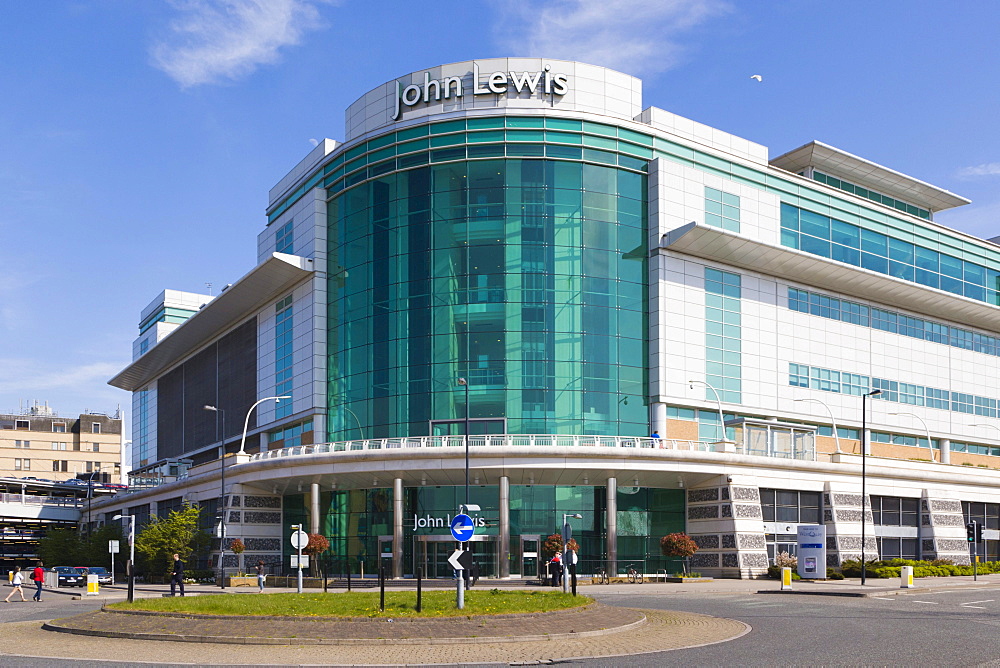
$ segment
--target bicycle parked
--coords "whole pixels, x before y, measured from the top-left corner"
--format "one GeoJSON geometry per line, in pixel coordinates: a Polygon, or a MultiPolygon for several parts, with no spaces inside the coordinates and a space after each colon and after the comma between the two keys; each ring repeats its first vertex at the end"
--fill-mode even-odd
{"type": "Polygon", "coordinates": [[[636,583],[640,584],[643,583],[643,574],[637,571],[632,564],[630,564],[625,566],[626,574],[630,583],[636,584],[636,583]]]}
{"type": "Polygon", "coordinates": [[[606,570],[607,569],[601,568],[595,574],[593,578],[597,584],[609,584],[610,580],[606,570]]]}

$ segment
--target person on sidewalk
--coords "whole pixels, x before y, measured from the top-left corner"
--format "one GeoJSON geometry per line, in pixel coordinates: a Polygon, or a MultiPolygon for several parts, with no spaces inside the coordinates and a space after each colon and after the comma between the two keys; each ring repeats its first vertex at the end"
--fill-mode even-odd
{"type": "Polygon", "coordinates": [[[562,568],[561,557],[559,553],[556,553],[549,562],[550,586],[557,587],[559,586],[561,582],[562,568]]]}
{"type": "Polygon", "coordinates": [[[179,585],[181,597],[185,596],[183,576],[184,566],[183,562],[180,559],[179,554],[174,553],[173,556],[174,561],[170,585],[170,596],[175,596],[175,592],[177,585],[179,585]]]}
{"type": "Polygon", "coordinates": [[[263,593],[266,578],[264,561],[260,560],[254,569],[256,569],[257,579],[259,589],[259,593],[263,593]]]}
{"type": "Polygon", "coordinates": [[[5,597],[5,602],[10,602],[10,598],[15,592],[19,593],[21,602],[26,602],[27,600],[24,596],[22,587],[23,577],[20,566],[16,566],[13,576],[12,584],[13,590],[5,597]]]}
{"type": "Polygon", "coordinates": [[[45,570],[44,569],[42,561],[38,561],[32,573],[31,578],[35,583],[36,587],[36,591],[32,598],[36,602],[40,602],[45,570]]]}

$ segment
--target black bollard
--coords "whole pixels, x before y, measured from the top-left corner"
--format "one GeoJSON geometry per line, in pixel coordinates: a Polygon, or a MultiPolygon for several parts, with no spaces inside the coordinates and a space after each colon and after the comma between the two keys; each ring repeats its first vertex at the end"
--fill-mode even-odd
{"type": "Polygon", "coordinates": [[[351,570],[349,562],[348,562],[346,579],[347,577],[347,591],[351,593],[351,570]]]}
{"type": "Polygon", "coordinates": [[[385,605],[385,567],[380,565],[379,574],[380,598],[380,611],[384,611],[385,605]]]}
{"type": "Polygon", "coordinates": [[[574,597],[577,595],[577,568],[576,563],[570,566],[571,579],[571,583],[572,593],[574,597]]]}
{"type": "Polygon", "coordinates": [[[327,574],[326,563],[324,563],[322,568],[323,584],[323,589],[324,593],[328,593],[328,587],[327,574]]]}
{"type": "Polygon", "coordinates": [[[417,575],[416,592],[417,597],[416,600],[416,611],[421,613],[422,607],[422,567],[418,567],[416,577],[417,575]]]}
{"type": "Polygon", "coordinates": [[[132,561],[129,560],[126,567],[128,580],[127,595],[127,599],[130,603],[134,601],[134,569],[132,561]]]}

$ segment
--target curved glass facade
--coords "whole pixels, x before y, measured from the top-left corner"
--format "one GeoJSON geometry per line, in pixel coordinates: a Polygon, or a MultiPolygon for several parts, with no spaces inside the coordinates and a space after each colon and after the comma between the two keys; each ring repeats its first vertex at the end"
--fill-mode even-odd
{"type": "Polygon", "coordinates": [[[546,157],[548,145],[462,146],[452,162],[440,151],[426,151],[420,166],[381,175],[332,193],[328,209],[330,273],[329,314],[329,439],[365,438],[464,433],[466,391],[455,381],[467,377],[471,433],[646,434],[648,419],[645,392],[646,357],[646,178],[643,173],[615,166],[546,157]],[[471,160],[467,157],[484,148],[503,158],[471,160]]]}

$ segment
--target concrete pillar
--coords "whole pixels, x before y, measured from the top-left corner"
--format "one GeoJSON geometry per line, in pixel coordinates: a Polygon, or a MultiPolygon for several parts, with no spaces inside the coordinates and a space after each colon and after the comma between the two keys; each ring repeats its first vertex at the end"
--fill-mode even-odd
{"type": "Polygon", "coordinates": [[[395,478],[393,486],[393,511],[392,578],[399,579],[403,577],[403,520],[404,498],[403,482],[401,478],[395,478]]]}
{"type": "Polygon", "coordinates": [[[510,577],[510,524],[509,509],[510,505],[509,490],[509,476],[501,476],[499,480],[499,497],[498,501],[499,515],[499,528],[498,539],[499,543],[498,558],[498,576],[504,579],[510,577]]]}
{"type": "Polygon", "coordinates": [[[320,485],[317,483],[312,483],[310,487],[310,533],[318,534],[321,532],[320,528],[321,524],[320,503],[320,485]]]}
{"type": "Polygon", "coordinates": [[[610,577],[614,577],[617,572],[617,477],[609,477],[607,481],[606,522],[607,572],[610,577]]]}
{"type": "Polygon", "coordinates": [[[950,439],[944,438],[939,438],[938,440],[940,448],[940,463],[950,464],[950,439]]]}
{"type": "Polygon", "coordinates": [[[666,438],[667,434],[667,404],[662,402],[652,403],[650,410],[651,414],[651,428],[650,433],[657,433],[662,437],[666,438]]]}

